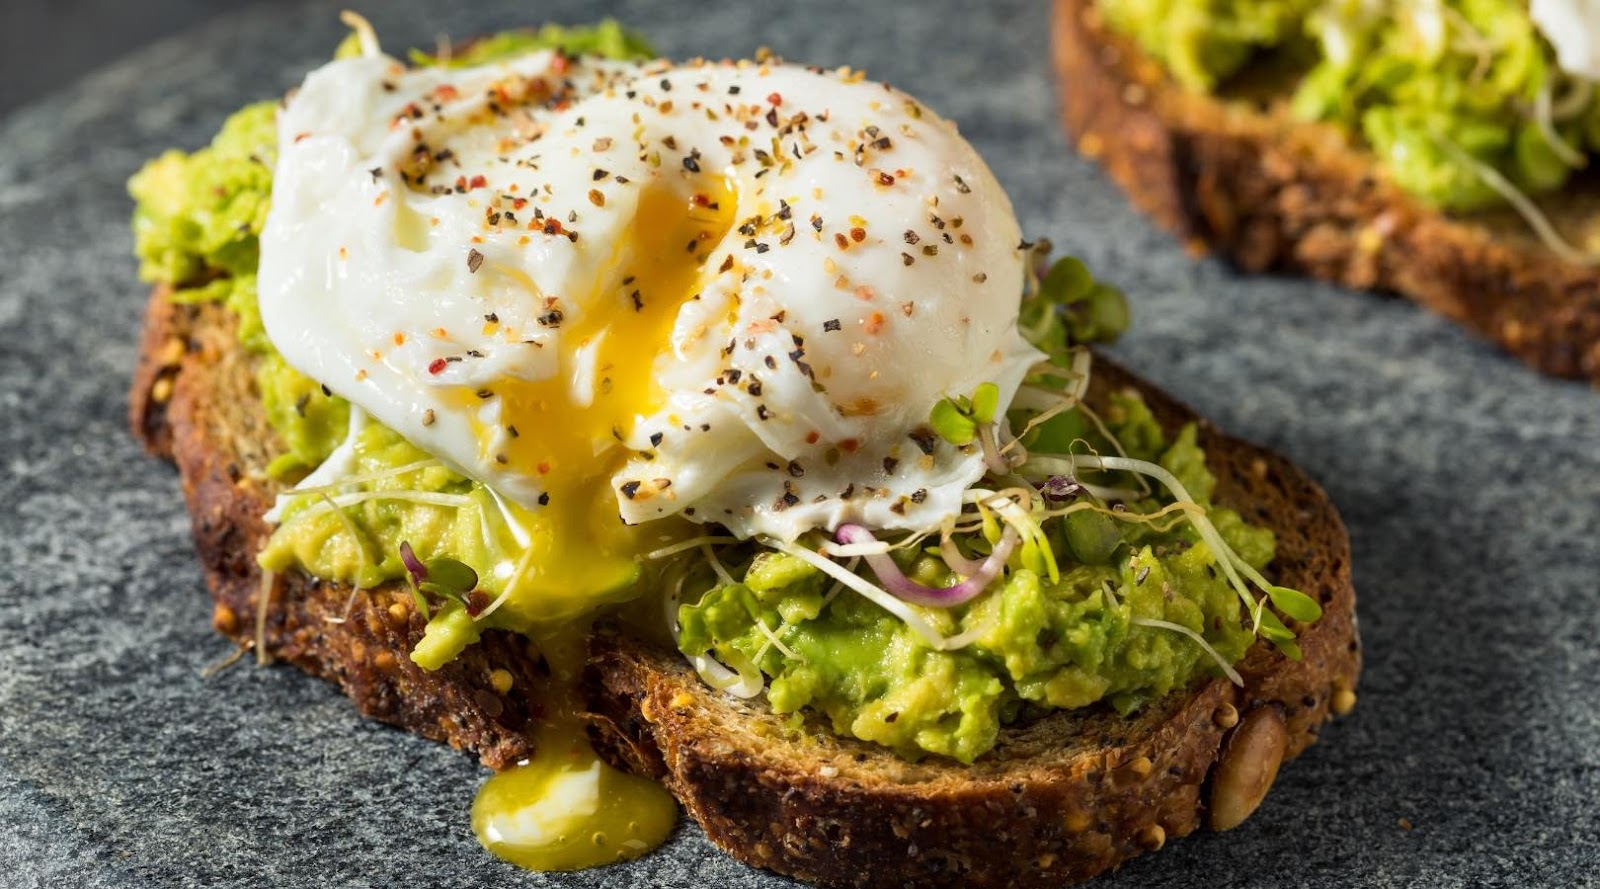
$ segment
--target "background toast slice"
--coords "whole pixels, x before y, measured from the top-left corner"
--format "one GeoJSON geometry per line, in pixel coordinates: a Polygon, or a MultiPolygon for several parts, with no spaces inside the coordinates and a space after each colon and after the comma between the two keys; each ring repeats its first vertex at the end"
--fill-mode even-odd
{"type": "MultiPolygon", "coordinates": [[[[838,737],[825,730],[796,735],[782,718],[708,689],[672,649],[611,627],[594,637],[584,683],[594,741],[608,759],[664,781],[716,844],[743,861],[824,885],[1044,886],[1091,876],[1200,826],[1231,827],[1253,810],[1272,783],[1278,764],[1312,744],[1322,723],[1352,706],[1360,662],[1346,532],[1326,495],[1285,459],[1217,433],[1201,420],[1201,440],[1218,480],[1217,498],[1279,533],[1279,555],[1267,574],[1320,599],[1326,615],[1300,630],[1304,661],[1290,662],[1259,642],[1239,665],[1246,687],[1209,679],[1125,718],[1106,709],[1061,713],[1003,732],[999,747],[970,768],[934,758],[911,764],[875,745],[838,737]]],[[[220,631],[245,644],[254,638],[263,582],[253,559],[268,532],[260,517],[277,488],[259,475],[277,447],[255,395],[248,357],[235,343],[231,316],[219,307],[178,305],[160,288],[152,296],[131,402],[131,427],[148,449],[177,463],[220,631]]],[[[519,637],[494,631],[436,674],[423,672],[406,657],[424,625],[403,588],[359,592],[299,576],[277,578],[262,610],[264,651],[341,685],[362,713],[475,754],[495,769],[532,754],[529,723],[537,717],[546,679],[538,657],[519,637]],[[515,677],[509,693],[498,692],[488,676],[499,668],[515,677]]],[[[1096,394],[1135,385],[1169,431],[1194,414],[1102,357],[1096,363],[1096,394]]]]}
{"type": "MultiPolygon", "coordinates": [[[[1131,40],[1106,28],[1092,0],[1054,0],[1053,51],[1065,124],[1081,153],[1097,160],[1137,206],[1179,237],[1192,252],[1216,251],[1249,272],[1282,271],[1308,274],[1357,288],[1397,292],[1451,318],[1545,373],[1600,383],[1600,268],[1566,261],[1539,242],[1524,221],[1510,210],[1447,217],[1387,181],[1373,156],[1332,126],[1295,121],[1284,108],[1294,83],[1281,77],[1247,84],[1249,97],[1220,98],[1187,91],[1131,40]]],[[[1600,211],[1600,191],[1588,180],[1576,180],[1560,193],[1538,203],[1571,239],[1600,211]]]]}

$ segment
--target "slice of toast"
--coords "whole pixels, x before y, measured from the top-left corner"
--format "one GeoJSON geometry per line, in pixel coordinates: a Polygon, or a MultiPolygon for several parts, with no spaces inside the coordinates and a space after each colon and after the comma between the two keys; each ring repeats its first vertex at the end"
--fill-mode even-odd
{"type": "MultiPolygon", "coordinates": [[[[1105,708],[1060,713],[1003,731],[999,746],[970,767],[933,757],[914,764],[870,743],[841,738],[814,723],[801,734],[758,704],[743,703],[704,686],[674,651],[610,626],[594,636],[584,687],[595,745],[613,762],[662,779],[716,844],[743,861],[828,886],[1046,886],[1089,877],[1207,822],[1220,830],[1236,825],[1261,802],[1282,761],[1301,753],[1328,719],[1352,706],[1360,662],[1346,532],[1325,494],[1285,459],[1216,432],[1202,422],[1201,440],[1219,482],[1216,497],[1278,533],[1279,549],[1268,575],[1319,598],[1324,618],[1299,630],[1304,660],[1291,662],[1260,642],[1238,666],[1246,686],[1207,679],[1124,718],[1105,708]]],[[[234,343],[232,318],[219,307],[179,305],[161,288],[153,294],[131,401],[131,426],[148,450],[175,461],[193,520],[196,545],[215,604],[215,627],[243,644],[253,644],[261,618],[261,652],[341,684],[361,713],[474,753],[495,769],[533,753],[530,737],[546,681],[536,654],[517,636],[493,631],[443,670],[426,674],[406,657],[424,625],[400,587],[357,592],[302,576],[276,578],[266,587],[253,558],[269,531],[260,517],[278,488],[260,474],[278,447],[255,394],[248,356],[234,343]],[[498,692],[489,675],[500,668],[515,677],[510,692],[498,692]]],[[[1138,387],[1169,432],[1194,414],[1102,357],[1096,361],[1096,398],[1120,386],[1138,387]]]]}
{"type": "MultiPolygon", "coordinates": [[[[1357,288],[1397,292],[1451,318],[1545,373],[1600,383],[1600,268],[1564,260],[1535,238],[1527,223],[1510,210],[1447,216],[1412,197],[1385,178],[1375,157],[1331,125],[1296,121],[1285,108],[1294,80],[1276,72],[1245,82],[1237,95],[1210,96],[1186,90],[1133,41],[1108,29],[1091,0],[1054,0],[1053,51],[1065,124],[1081,153],[1097,160],[1137,206],[1179,237],[1192,252],[1216,251],[1246,270],[1304,273],[1357,288]]],[[[1557,229],[1577,236],[1600,209],[1600,191],[1587,181],[1578,181],[1539,203],[1557,229]]]]}

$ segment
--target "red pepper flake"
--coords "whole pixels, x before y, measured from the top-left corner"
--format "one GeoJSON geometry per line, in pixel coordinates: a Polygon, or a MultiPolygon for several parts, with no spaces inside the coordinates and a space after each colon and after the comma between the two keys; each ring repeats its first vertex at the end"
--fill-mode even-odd
{"type": "Polygon", "coordinates": [[[589,201],[594,205],[602,208],[605,204],[605,197],[603,193],[597,189],[591,189],[588,194],[589,201]]]}
{"type": "Polygon", "coordinates": [[[468,184],[468,189],[471,190],[486,187],[487,183],[485,176],[480,174],[472,177],[468,184]]]}
{"type": "Polygon", "coordinates": [[[773,92],[767,96],[767,102],[775,106],[782,105],[782,98],[781,94],[777,92],[773,92]]]}
{"type": "Polygon", "coordinates": [[[854,453],[859,449],[860,443],[858,439],[852,438],[848,438],[839,442],[839,448],[846,453],[854,453]]]}
{"type": "Polygon", "coordinates": [[[866,233],[863,227],[855,227],[850,230],[850,236],[853,241],[860,243],[864,241],[866,233]]]}
{"type": "Polygon", "coordinates": [[[816,431],[810,431],[805,438],[806,444],[816,444],[820,439],[820,433],[816,431]]]}
{"type": "Polygon", "coordinates": [[[436,358],[429,363],[428,372],[432,375],[437,375],[443,372],[449,364],[444,358],[436,358]]]}
{"type": "Polygon", "coordinates": [[[885,323],[885,316],[880,312],[875,311],[868,316],[864,323],[865,332],[871,335],[875,335],[881,331],[885,323]]]}
{"type": "Polygon", "coordinates": [[[849,249],[849,239],[842,233],[836,233],[834,237],[837,246],[842,250],[849,249]]]}
{"type": "Polygon", "coordinates": [[[442,84],[435,88],[434,93],[435,98],[442,102],[452,101],[459,98],[459,92],[454,86],[447,84],[442,84]]]}
{"type": "Polygon", "coordinates": [[[562,53],[559,52],[554,55],[550,64],[550,70],[556,74],[564,74],[570,69],[570,60],[562,53]]]}

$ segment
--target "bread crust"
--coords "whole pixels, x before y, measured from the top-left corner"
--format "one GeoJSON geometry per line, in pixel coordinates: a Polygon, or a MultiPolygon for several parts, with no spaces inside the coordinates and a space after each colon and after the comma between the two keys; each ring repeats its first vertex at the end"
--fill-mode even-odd
{"type": "MultiPolygon", "coordinates": [[[[673,650],[609,628],[595,635],[583,685],[596,747],[612,762],[663,779],[715,843],[740,860],[827,886],[1042,886],[1086,878],[1198,827],[1216,790],[1209,782],[1235,725],[1264,714],[1284,726],[1283,759],[1311,744],[1337,700],[1351,701],[1360,664],[1345,530],[1324,494],[1285,459],[1226,437],[1201,422],[1201,441],[1219,478],[1217,496],[1280,534],[1273,576],[1320,598],[1326,616],[1300,631],[1305,660],[1291,663],[1259,643],[1238,666],[1247,686],[1205,680],[1126,719],[1101,709],[1063,713],[1004,731],[998,747],[969,768],[934,758],[911,764],[872,744],[838,737],[824,728],[796,737],[783,719],[704,687],[673,650]]],[[[281,450],[261,411],[248,358],[235,343],[231,317],[218,306],[180,306],[160,287],[152,296],[130,406],[130,426],[149,451],[170,457],[178,468],[219,631],[250,647],[261,604],[263,652],[338,684],[362,713],[476,755],[496,769],[533,754],[531,730],[547,691],[547,674],[536,652],[515,634],[492,632],[439,672],[422,672],[406,656],[425,627],[405,590],[392,585],[358,593],[299,574],[275,578],[266,588],[254,559],[269,531],[260,517],[278,490],[258,472],[281,450]],[[510,692],[499,692],[490,676],[500,669],[514,677],[510,692]]],[[[1195,415],[1103,358],[1096,362],[1096,398],[1118,386],[1137,386],[1167,429],[1195,415]]]]}
{"type": "Polygon", "coordinates": [[[1279,549],[1269,575],[1320,599],[1325,616],[1310,626],[1298,626],[1304,659],[1294,663],[1259,641],[1238,666],[1246,684],[1241,689],[1222,679],[1204,680],[1127,718],[1105,708],[1053,714],[1028,726],[1005,729],[996,748],[969,767],[936,758],[909,764],[878,745],[836,736],[819,723],[798,738],[783,718],[705,687],[676,653],[616,631],[597,633],[586,678],[595,745],[614,761],[664,781],[716,844],[740,860],[824,886],[1048,887],[1088,878],[1196,829],[1207,813],[1211,778],[1231,731],[1261,713],[1286,728],[1283,760],[1303,752],[1335,709],[1348,709],[1361,665],[1346,532],[1327,495],[1286,459],[1223,435],[1182,405],[1100,356],[1095,363],[1094,396],[1127,386],[1139,389],[1167,431],[1194,420],[1218,483],[1215,499],[1278,531],[1279,549]]]}
{"type": "MultiPolygon", "coordinates": [[[[1250,272],[1284,271],[1308,274],[1355,288],[1397,292],[1451,318],[1545,373],[1600,384],[1600,270],[1566,261],[1532,238],[1521,219],[1504,212],[1452,217],[1426,206],[1387,180],[1374,157],[1331,126],[1294,121],[1279,105],[1226,101],[1185,90],[1132,41],[1106,28],[1091,0],[1054,0],[1053,53],[1064,121],[1081,154],[1096,159],[1136,205],[1198,253],[1216,251],[1250,272]]],[[[1551,210],[1593,213],[1565,194],[1551,210]]]]}

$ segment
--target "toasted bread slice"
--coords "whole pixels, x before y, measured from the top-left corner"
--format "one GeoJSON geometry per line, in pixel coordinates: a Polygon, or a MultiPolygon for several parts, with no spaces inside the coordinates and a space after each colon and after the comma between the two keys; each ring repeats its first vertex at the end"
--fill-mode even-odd
{"type": "MultiPolygon", "coordinates": [[[[595,745],[613,762],[662,779],[716,844],[746,862],[828,886],[1045,886],[1088,877],[1208,822],[1218,829],[1235,826],[1260,803],[1282,761],[1301,753],[1332,714],[1349,710],[1360,662],[1346,531],[1323,492],[1286,460],[1202,426],[1202,441],[1218,479],[1217,498],[1278,533],[1279,553],[1268,574],[1319,598],[1325,617],[1299,629],[1305,659],[1293,663],[1259,642],[1240,665],[1243,689],[1219,679],[1201,681],[1126,718],[1104,708],[1062,713],[1003,731],[999,746],[970,767],[933,757],[912,764],[877,746],[815,730],[798,733],[758,704],[743,703],[705,687],[673,650],[612,627],[594,636],[584,687],[595,745]]],[[[278,489],[260,473],[278,447],[254,392],[248,357],[234,344],[232,319],[220,308],[178,305],[160,288],[153,296],[131,402],[131,425],[148,450],[176,461],[220,631],[246,645],[259,636],[261,651],[340,684],[362,713],[474,753],[495,769],[532,753],[530,737],[546,681],[536,655],[517,636],[493,631],[436,674],[423,672],[406,657],[424,627],[403,589],[351,590],[302,576],[263,580],[253,558],[269,531],[260,518],[278,489]],[[510,693],[499,693],[488,677],[499,668],[515,677],[510,693]]],[[[1168,430],[1196,417],[1185,408],[1103,358],[1096,363],[1098,397],[1118,386],[1136,386],[1168,430]]]]}
{"type": "MultiPolygon", "coordinates": [[[[1545,373],[1600,383],[1600,268],[1566,261],[1536,239],[1525,221],[1510,210],[1447,216],[1410,196],[1385,178],[1375,157],[1333,126],[1295,121],[1285,108],[1294,80],[1279,74],[1245,78],[1238,95],[1209,96],[1186,90],[1133,41],[1107,28],[1091,0],[1054,0],[1054,56],[1065,123],[1082,154],[1096,159],[1136,205],[1178,236],[1192,252],[1216,251],[1249,271],[1300,272],[1358,288],[1397,292],[1451,318],[1545,373]]],[[[1539,202],[1558,230],[1576,234],[1595,217],[1600,191],[1585,180],[1539,202]]]]}

